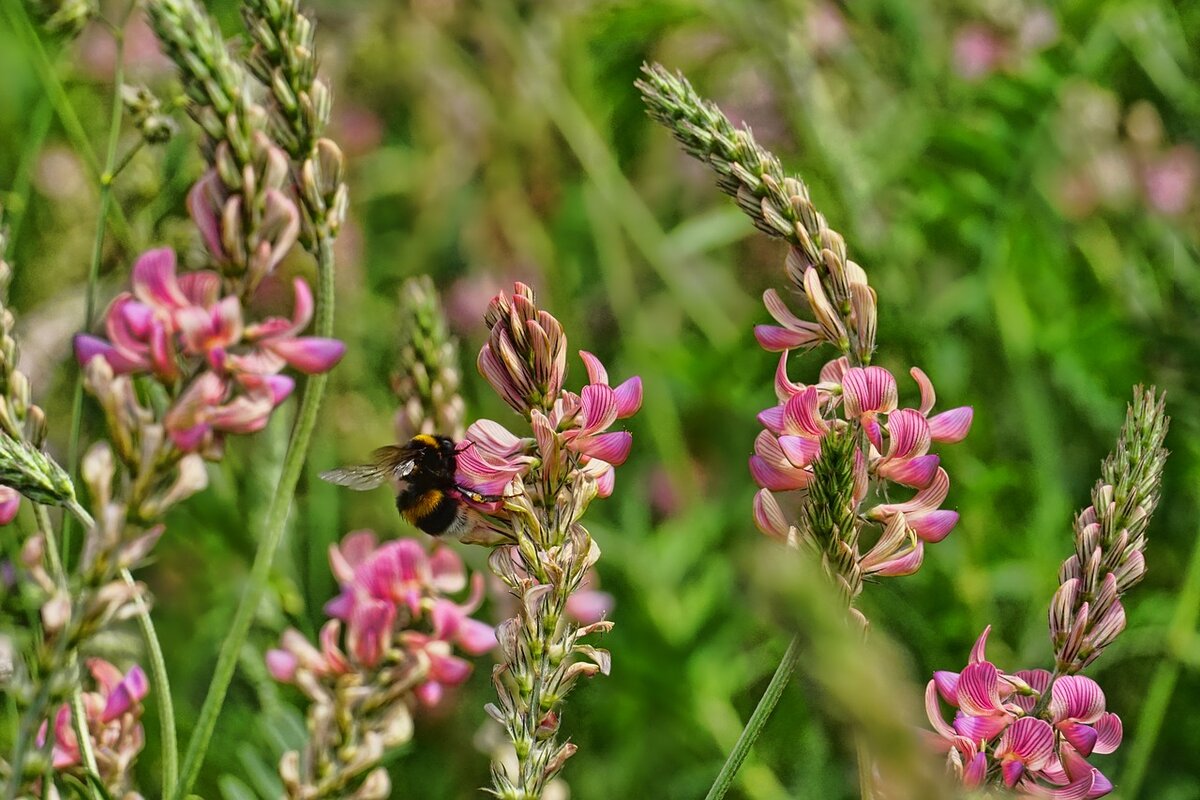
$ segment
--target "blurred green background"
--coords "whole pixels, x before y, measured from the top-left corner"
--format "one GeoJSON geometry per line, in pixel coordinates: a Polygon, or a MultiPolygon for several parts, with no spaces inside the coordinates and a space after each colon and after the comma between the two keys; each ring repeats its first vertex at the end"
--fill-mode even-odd
{"type": "MultiPolygon", "coordinates": [[[[863,607],[876,626],[909,646],[908,678],[921,685],[933,669],[960,669],[979,630],[994,624],[989,655],[1004,670],[1047,665],[1046,607],[1071,544],[1071,524],[1114,441],[1132,384],[1163,386],[1174,420],[1162,510],[1151,528],[1148,578],[1128,599],[1129,629],[1091,670],[1126,725],[1123,748],[1096,761],[1124,798],[1200,798],[1200,675],[1198,518],[1200,375],[1200,190],[1200,5],[1151,0],[1042,6],[1028,0],[808,2],[793,0],[559,0],[372,0],[315,3],[324,71],[336,87],[334,135],[350,156],[351,220],[340,242],[338,332],[351,349],[334,375],[270,604],[263,606],[197,790],[206,798],[270,796],[278,754],[299,735],[301,695],[268,679],[261,658],[287,623],[314,633],[333,589],[325,549],[354,527],[407,536],[385,492],[353,496],[316,480],[316,473],[391,441],[397,290],[408,275],[433,274],[462,344],[470,416],[510,417],[473,370],[487,299],[514,279],[529,281],[570,333],[572,347],[597,352],[615,377],[643,376],[646,406],[630,423],[636,446],[612,500],[594,505],[590,525],[604,552],[598,574],[616,600],[612,676],[585,683],[569,702],[563,729],[581,749],[565,771],[575,797],[701,797],[774,668],[788,637],[767,617],[752,566],[769,546],[749,519],[753,486],[746,468],[760,409],[772,404],[775,357],[756,348],[750,329],[767,318],[757,296],[782,282],[783,246],[759,234],[643,110],[633,82],[644,59],[679,69],[810,183],[813,197],[879,291],[879,362],[900,375],[919,364],[937,385],[940,407],[973,404],[977,422],[967,442],[943,450],[961,523],[914,577],[867,587],[863,607]]],[[[82,296],[98,202],[84,147],[103,152],[111,85],[113,42],[98,24],[70,43],[43,37],[44,70],[17,0],[1,0],[0,40],[0,200],[9,208],[26,359],[63,451],[74,375],[66,346],[82,315],[82,296]]],[[[282,414],[264,434],[234,444],[207,492],[176,512],[144,578],[153,588],[183,733],[189,732],[255,547],[248,520],[259,519],[288,430],[282,414]]],[[[853,752],[801,667],[734,791],[754,800],[848,797],[854,792],[853,752]]],[[[106,297],[117,291],[136,252],[164,242],[195,251],[182,200],[200,167],[191,123],[168,147],[141,152],[115,187],[122,214],[110,229],[103,265],[106,297]]],[[[468,686],[419,720],[415,743],[394,761],[395,796],[467,798],[488,781],[483,722],[490,666],[481,662],[468,686]]],[[[128,32],[132,76],[169,96],[178,91],[142,23],[128,32]]],[[[157,731],[151,697],[141,769],[146,796],[156,796],[157,731]]],[[[236,2],[209,3],[230,35],[239,28],[236,2]]],[[[815,376],[820,355],[793,361],[793,379],[815,376]]],[[[916,386],[902,380],[902,400],[915,401],[916,386]]],[[[311,267],[298,255],[285,268],[303,273],[311,267]]]]}

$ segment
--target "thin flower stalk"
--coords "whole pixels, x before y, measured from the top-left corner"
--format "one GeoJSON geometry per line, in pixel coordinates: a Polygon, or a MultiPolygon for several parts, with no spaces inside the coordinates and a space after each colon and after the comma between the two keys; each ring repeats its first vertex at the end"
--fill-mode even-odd
{"type": "Polygon", "coordinates": [[[279,648],[267,652],[268,671],[278,680],[296,685],[308,699],[308,739],[303,749],[284,754],[279,769],[289,800],[332,798],[381,800],[392,795],[387,770],[378,765],[388,752],[411,740],[413,729],[411,707],[438,705],[447,690],[467,680],[472,664],[454,651],[477,657],[496,646],[493,627],[470,617],[482,600],[483,583],[480,575],[468,576],[462,561],[449,546],[434,542],[430,547],[408,538],[379,544],[372,531],[355,531],[330,548],[330,563],[342,592],[324,608],[330,618],[322,627],[317,645],[309,643],[297,629],[284,632],[279,648]],[[470,586],[470,596],[461,602],[451,598],[470,586]]]}
{"type": "Polygon", "coordinates": [[[580,678],[609,672],[610,654],[587,641],[589,636],[609,630],[613,624],[605,618],[581,625],[567,612],[571,598],[586,589],[585,579],[601,553],[581,519],[593,499],[613,493],[616,467],[625,461],[632,445],[632,435],[611,426],[637,412],[643,398],[640,378],[632,378],[613,388],[603,364],[590,353],[580,352],[589,378],[579,395],[564,388],[568,342],[561,323],[537,306],[532,289],[517,283],[511,296],[503,292],[491,301],[485,319],[491,333],[478,358],[480,372],[504,401],[526,421],[528,433],[520,437],[496,421],[480,420],[469,426],[458,459],[458,483],[469,491],[478,516],[477,525],[464,539],[492,547],[488,565],[515,597],[517,613],[497,628],[501,659],[492,676],[499,699],[486,710],[502,725],[516,752],[516,768],[510,769],[499,759],[493,763],[493,794],[506,800],[536,800],[577,749],[558,740],[564,699],[580,678]]]}
{"type": "Polygon", "coordinates": [[[401,288],[398,316],[400,322],[399,349],[396,360],[397,368],[392,377],[392,388],[400,404],[395,423],[397,441],[403,442],[420,433],[446,435],[458,442],[464,435],[465,406],[459,392],[461,380],[458,343],[448,332],[444,314],[433,282],[427,275],[408,279],[401,288]]]}

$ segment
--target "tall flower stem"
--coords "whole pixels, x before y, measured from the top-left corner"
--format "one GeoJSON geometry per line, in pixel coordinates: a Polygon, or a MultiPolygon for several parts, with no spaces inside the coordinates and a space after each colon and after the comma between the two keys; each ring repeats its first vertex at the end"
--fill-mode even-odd
{"type": "MultiPolygon", "coordinates": [[[[178,748],[174,708],[164,656],[148,607],[139,592],[134,599],[138,622],[149,658],[150,676],[155,696],[158,700],[158,710],[160,725],[160,743],[162,763],[162,790],[164,797],[173,789],[178,779],[178,748]]],[[[132,588],[136,584],[129,569],[122,569],[121,575],[125,583],[132,588]]]]}
{"type": "MultiPolygon", "coordinates": [[[[181,800],[187,796],[198,776],[241,652],[257,609],[266,591],[273,560],[283,536],[295,489],[304,465],[328,378],[325,373],[309,377],[278,483],[267,512],[262,535],[252,567],[249,583],[235,613],[229,632],[223,641],[209,689],[202,706],[196,727],[188,743],[178,782],[171,797],[181,800]]],[[[333,236],[326,229],[318,232],[318,305],[315,324],[315,335],[328,338],[332,334],[334,305],[334,267],[333,236]]]]}
{"type": "Polygon", "coordinates": [[[720,800],[729,791],[737,774],[774,710],[796,667],[800,653],[800,641],[798,636],[793,636],[768,685],[706,796],[705,800],[720,800]]]}

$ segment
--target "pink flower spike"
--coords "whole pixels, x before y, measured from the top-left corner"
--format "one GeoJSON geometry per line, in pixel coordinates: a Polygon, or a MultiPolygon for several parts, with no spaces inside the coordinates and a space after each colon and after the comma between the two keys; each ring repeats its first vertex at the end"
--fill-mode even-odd
{"type": "Polygon", "coordinates": [[[266,665],[269,673],[276,680],[283,683],[291,683],[294,679],[299,666],[299,662],[296,656],[288,651],[281,649],[272,649],[267,651],[265,658],[266,665]]]}
{"type": "Polygon", "coordinates": [[[961,441],[968,435],[973,419],[973,407],[965,406],[943,412],[929,419],[929,428],[931,440],[942,443],[955,443],[961,441]]]}
{"type": "Polygon", "coordinates": [[[121,716],[132,709],[136,705],[148,694],[149,688],[147,676],[140,666],[134,665],[109,695],[100,718],[102,722],[109,722],[121,716]]]}
{"type": "Polygon", "coordinates": [[[867,368],[853,367],[847,370],[843,378],[843,394],[846,419],[856,419],[866,413],[874,411],[887,413],[897,409],[897,387],[895,379],[889,371],[881,367],[872,366],[867,368]]]}
{"type": "Polygon", "coordinates": [[[0,486],[0,525],[6,525],[12,522],[17,515],[20,505],[20,494],[10,487],[4,486],[0,486]]]}

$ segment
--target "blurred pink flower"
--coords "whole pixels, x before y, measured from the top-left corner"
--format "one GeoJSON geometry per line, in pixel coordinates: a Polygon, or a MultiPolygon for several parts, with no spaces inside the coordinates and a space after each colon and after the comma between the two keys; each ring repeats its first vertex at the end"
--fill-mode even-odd
{"type": "Polygon", "coordinates": [[[6,525],[12,522],[17,515],[20,505],[20,494],[12,488],[5,486],[0,486],[0,525],[6,525]]]}
{"type": "Polygon", "coordinates": [[[1143,190],[1149,205],[1156,211],[1164,215],[1177,216],[1186,212],[1192,205],[1200,172],[1200,152],[1190,145],[1180,145],[1167,151],[1144,166],[1142,173],[1143,190]]]}
{"type": "Polygon", "coordinates": [[[996,71],[1000,67],[1007,55],[1007,45],[998,33],[989,27],[977,22],[960,27],[954,34],[952,63],[959,76],[969,81],[979,81],[996,71]]]}
{"type": "MultiPolygon", "coordinates": [[[[142,712],[141,702],[149,692],[147,676],[136,664],[124,675],[113,665],[101,659],[93,658],[87,661],[87,667],[97,685],[97,691],[82,693],[86,728],[91,739],[101,778],[107,786],[118,785],[126,779],[132,763],[144,744],[144,733],[139,720],[142,712]]],[[[74,729],[69,705],[63,704],[56,712],[53,723],[52,763],[56,770],[69,770],[82,764],[79,742],[74,729]]],[[[38,747],[43,746],[47,736],[47,723],[42,723],[37,739],[38,747]]]]}

